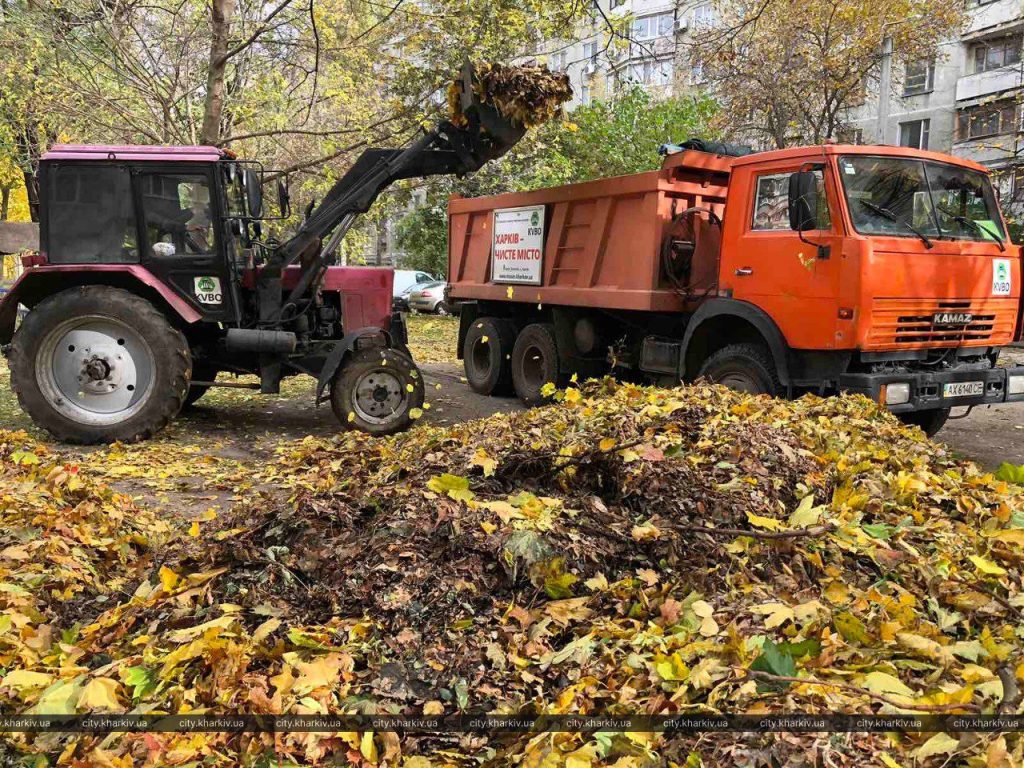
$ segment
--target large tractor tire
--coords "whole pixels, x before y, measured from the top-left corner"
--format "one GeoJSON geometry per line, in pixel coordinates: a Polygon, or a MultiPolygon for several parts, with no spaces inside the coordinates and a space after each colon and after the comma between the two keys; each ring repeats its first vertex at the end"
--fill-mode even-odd
{"type": "Polygon", "coordinates": [[[61,441],[82,444],[135,441],[148,438],[165,427],[180,410],[188,393],[191,363],[188,342],[151,303],[127,291],[105,286],[85,286],[68,289],[43,301],[29,312],[14,337],[10,353],[11,383],[21,405],[37,424],[61,441]]]}
{"type": "Polygon", "coordinates": [[[759,344],[742,343],[725,346],[711,355],[700,368],[698,376],[738,391],[754,394],[778,395],[782,390],[773,359],[767,348],[759,344]]]}
{"type": "Polygon", "coordinates": [[[931,437],[940,431],[947,421],[952,410],[948,408],[934,409],[897,414],[897,418],[905,424],[919,427],[925,432],[926,436],[931,437]]]}
{"type": "Polygon", "coordinates": [[[511,358],[516,338],[516,326],[510,321],[502,318],[482,317],[473,322],[467,332],[463,346],[463,361],[467,381],[473,390],[484,395],[510,395],[513,390],[511,367],[511,358]]]}
{"type": "MultiPolygon", "coordinates": [[[[198,363],[194,363],[191,376],[192,380],[199,381],[214,381],[219,373],[218,369],[208,364],[198,363]]],[[[189,408],[209,391],[210,387],[201,385],[190,384],[183,406],[185,409],[189,408]]]]}
{"type": "Polygon", "coordinates": [[[549,383],[560,384],[560,363],[553,325],[546,323],[535,323],[525,327],[516,339],[512,355],[512,376],[516,393],[525,405],[532,406],[542,404],[548,399],[543,393],[544,386],[549,383]]]}
{"type": "Polygon", "coordinates": [[[388,435],[408,428],[414,417],[414,411],[423,408],[425,390],[422,375],[410,358],[395,349],[380,348],[364,348],[345,360],[332,381],[330,396],[333,411],[341,424],[346,427],[358,429],[372,435],[388,435]]]}

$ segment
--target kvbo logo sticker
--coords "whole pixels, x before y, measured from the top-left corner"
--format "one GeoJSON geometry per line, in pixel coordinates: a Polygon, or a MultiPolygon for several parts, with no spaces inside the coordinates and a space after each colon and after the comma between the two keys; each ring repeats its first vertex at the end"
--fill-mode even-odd
{"type": "Polygon", "coordinates": [[[1009,259],[994,259],[992,263],[993,274],[992,279],[992,295],[999,296],[1007,296],[1011,294],[1012,285],[1011,268],[1011,263],[1009,259]]]}
{"type": "Polygon", "coordinates": [[[194,283],[194,290],[197,300],[201,303],[206,304],[217,305],[222,304],[223,299],[220,280],[219,278],[210,276],[196,277],[194,283]]]}

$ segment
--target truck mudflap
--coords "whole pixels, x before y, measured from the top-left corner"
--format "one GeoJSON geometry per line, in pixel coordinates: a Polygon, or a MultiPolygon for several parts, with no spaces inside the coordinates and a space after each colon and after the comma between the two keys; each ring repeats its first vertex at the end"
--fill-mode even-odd
{"type": "Polygon", "coordinates": [[[898,413],[962,406],[987,405],[1007,402],[1024,401],[1024,366],[1009,366],[986,369],[957,369],[929,372],[920,371],[872,373],[849,373],[841,376],[839,383],[841,391],[862,394],[877,402],[884,403],[891,412],[898,413]],[[907,385],[909,392],[906,387],[892,385],[907,385]]]}

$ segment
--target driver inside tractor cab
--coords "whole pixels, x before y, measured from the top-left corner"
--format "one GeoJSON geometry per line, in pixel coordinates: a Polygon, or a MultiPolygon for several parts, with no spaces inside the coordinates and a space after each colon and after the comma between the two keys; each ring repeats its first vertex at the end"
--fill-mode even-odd
{"type": "Polygon", "coordinates": [[[205,176],[193,175],[156,174],[143,177],[143,200],[148,238],[154,253],[161,256],[168,256],[176,254],[203,255],[211,253],[214,247],[213,220],[208,183],[205,176]]]}

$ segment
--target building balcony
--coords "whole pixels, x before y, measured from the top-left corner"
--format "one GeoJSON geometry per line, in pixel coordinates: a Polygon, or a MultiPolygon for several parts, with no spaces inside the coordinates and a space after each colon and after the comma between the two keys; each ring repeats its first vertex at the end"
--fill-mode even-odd
{"type": "Polygon", "coordinates": [[[993,2],[988,2],[968,9],[968,24],[962,35],[969,37],[974,33],[1004,26],[1021,20],[1021,6],[1019,0],[997,0],[993,2]]]}
{"type": "Polygon", "coordinates": [[[974,100],[1004,92],[1015,90],[1021,86],[1021,74],[1020,65],[1013,65],[1008,67],[967,75],[957,79],[955,101],[960,102],[974,100]]]}

